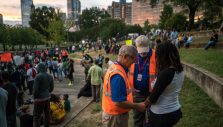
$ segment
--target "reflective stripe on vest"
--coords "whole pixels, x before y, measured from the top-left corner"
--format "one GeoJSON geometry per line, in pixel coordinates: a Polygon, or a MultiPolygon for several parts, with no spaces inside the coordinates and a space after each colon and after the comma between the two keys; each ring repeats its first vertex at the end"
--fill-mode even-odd
{"type": "MultiPolygon", "coordinates": [[[[117,74],[118,74],[124,79],[126,87],[127,95],[127,101],[129,102],[133,102],[132,89],[129,82],[128,77],[125,71],[121,66],[116,64],[112,64],[108,70],[107,71],[105,75],[103,87],[102,101],[102,105],[103,111],[107,113],[107,114],[116,115],[126,113],[130,111],[130,109],[127,109],[121,108],[115,105],[116,104],[112,101],[111,94],[111,88],[110,83],[111,77],[117,74]]],[[[119,85],[123,85],[125,84],[121,84],[119,85]]]]}
{"type": "MultiPolygon", "coordinates": [[[[154,79],[155,79],[156,75],[156,65],[155,56],[155,52],[156,51],[152,50],[152,54],[150,58],[149,65],[149,78],[150,76],[149,81],[149,91],[151,94],[152,90],[152,84],[151,84],[154,79]]],[[[129,73],[129,79],[131,86],[134,86],[134,75],[135,63],[131,65],[129,73]]]]}

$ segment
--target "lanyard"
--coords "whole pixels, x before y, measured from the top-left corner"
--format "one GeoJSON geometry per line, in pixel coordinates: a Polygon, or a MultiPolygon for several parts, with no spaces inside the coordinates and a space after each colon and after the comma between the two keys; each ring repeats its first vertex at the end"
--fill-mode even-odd
{"type": "Polygon", "coordinates": [[[139,57],[138,60],[138,69],[139,73],[142,73],[142,71],[144,67],[145,66],[148,59],[148,57],[147,57],[142,66],[142,69],[140,66],[139,57]]]}

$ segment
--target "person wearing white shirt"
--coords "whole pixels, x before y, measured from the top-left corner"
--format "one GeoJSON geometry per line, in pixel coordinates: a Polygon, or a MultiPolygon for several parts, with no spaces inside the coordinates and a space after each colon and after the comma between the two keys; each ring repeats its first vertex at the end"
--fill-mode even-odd
{"type": "Polygon", "coordinates": [[[15,65],[17,66],[21,65],[22,61],[21,57],[19,55],[15,55],[13,58],[15,65]]]}
{"type": "Polygon", "coordinates": [[[32,64],[30,64],[30,67],[27,71],[27,78],[28,84],[29,94],[32,95],[34,81],[35,76],[34,78],[33,76],[33,71],[35,71],[37,73],[36,69],[34,68],[32,64]]]}

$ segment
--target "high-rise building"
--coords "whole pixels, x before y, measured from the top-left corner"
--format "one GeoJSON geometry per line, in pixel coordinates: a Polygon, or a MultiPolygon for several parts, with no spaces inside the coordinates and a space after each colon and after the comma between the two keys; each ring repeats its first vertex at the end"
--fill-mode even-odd
{"type": "Polygon", "coordinates": [[[119,3],[122,1],[118,2],[114,2],[113,0],[112,5],[113,6],[108,6],[108,10],[107,8],[109,14],[110,14],[112,18],[117,19],[119,19],[123,21],[128,24],[131,24],[132,10],[132,3],[124,3],[126,4],[119,3]]]}
{"type": "Polygon", "coordinates": [[[34,8],[33,1],[31,0],[21,0],[21,7],[22,21],[22,26],[25,27],[29,27],[30,26],[29,23],[31,14],[35,7],[34,8]]]}
{"type": "Polygon", "coordinates": [[[80,0],[67,0],[67,9],[68,19],[71,20],[75,20],[77,23],[80,14],[81,12],[81,4],[80,0]]]}
{"type": "Polygon", "coordinates": [[[3,24],[3,16],[4,15],[0,14],[0,24],[3,24]]]}
{"type": "Polygon", "coordinates": [[[122,4],[126,4],[126,0],[120,0],[121,5],[122,4]]]}
{"type": "Polygon", "coordinates": [[[132,24],[138,24],[142,26],[143,26],[145,21],[148,20],[150,24],[158,24],[159,22],[160,17],[161,13],[163,10],[163,0],[159,0],[156,6],[152,7],[150,4],[150,1],[147,0],[145,1],[132,0],[132,24]]]}
{"type": "Polygon", "coordinates": [[[131,24],[132,20],[132,3],[127,3],[126,2],[125,7],[126,11],[125,9],[126,15],[125,13],[126,17],[126,20],[124,21],[128,24],[131,24]]]}
{"type": "Polygon", "coordinates": [[[108,6],[107,10],[108,14],[112,17],[112,6],[108,6]]]}

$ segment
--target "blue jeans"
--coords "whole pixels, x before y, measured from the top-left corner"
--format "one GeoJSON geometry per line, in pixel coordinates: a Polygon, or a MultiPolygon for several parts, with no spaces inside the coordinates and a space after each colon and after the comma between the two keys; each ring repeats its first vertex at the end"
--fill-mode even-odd
{"type": "Polygon", "coordinates": [[[216,45],[216,41],[209,41],[207,45],[205,46],[205,50],[209,50],[207,49],[211,47],[211,46],[215,46],[216,45]]]}

